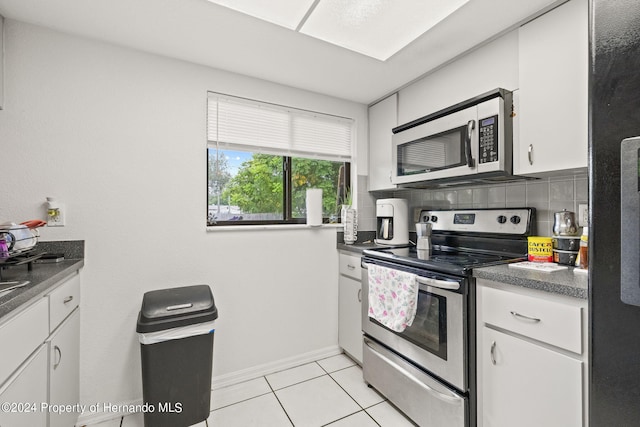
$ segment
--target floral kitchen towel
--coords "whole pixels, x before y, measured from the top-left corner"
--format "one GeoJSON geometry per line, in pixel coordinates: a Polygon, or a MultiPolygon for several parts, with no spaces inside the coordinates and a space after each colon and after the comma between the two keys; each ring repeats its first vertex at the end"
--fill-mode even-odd
{"type": "Polygon", "coordinates": [[[419,286],[416,275],[411,273],[396,270],[368,263],[368,286],[369,316],[391,330],[398,332],[404,331],[406,327],[411,326],[415,316],[418,298],[419,286]]]}

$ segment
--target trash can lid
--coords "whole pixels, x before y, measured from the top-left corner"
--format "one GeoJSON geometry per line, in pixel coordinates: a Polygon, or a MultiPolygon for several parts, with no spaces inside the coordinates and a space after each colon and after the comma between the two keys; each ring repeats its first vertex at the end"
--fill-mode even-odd
{"type": "Polygon", "coordinates": [[[208,285],[197,285],[151,291],[144,294],[141,309],[139,313],[136,332],[152,332],[200,323],[214,321],[218,316],[217,310],[211,290],[208,285]]]}

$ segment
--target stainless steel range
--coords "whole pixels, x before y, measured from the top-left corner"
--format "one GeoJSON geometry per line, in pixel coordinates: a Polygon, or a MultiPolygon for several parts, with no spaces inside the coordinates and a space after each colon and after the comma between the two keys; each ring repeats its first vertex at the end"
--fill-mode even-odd
{"type": "MultiPolygon", "coordinates": [[[[364,338],[363,371],[365,381],[380,392],[420,426],[455,427],[476,426],[475,323],[475,284],[472,274],[472,268],[524,260],[527,253],[527,236],[534,234],[535,220],[535,208],[497,209],[422,211],[419,220],[430,224],[432,229],[430,251],[419,250],[414,246],[365,250],[363,254],[363,296],[362,313],[364,338]],[[372,264],[376,273],[386,269],[395,277],[401,274],[415,279],[418,292],[412,323],[400,332],[384,325],[370,314],[369,298],[376,298],[375,292],[369,293],[369,269],[372,264]]],[[[382,285],[377,275],[371,285],[377,289],[382,285]]]]}

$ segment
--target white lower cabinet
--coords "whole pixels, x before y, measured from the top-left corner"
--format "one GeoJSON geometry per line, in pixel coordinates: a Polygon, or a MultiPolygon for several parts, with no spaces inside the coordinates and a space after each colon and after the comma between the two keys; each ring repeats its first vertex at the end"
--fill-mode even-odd
{"type": "Polygon", "coordinates": [[[339,322],[338,337],[340,347],[360,364],[362,363],[363,343],[361,312],[362,293],[361,286],[361,274],[360,257],[352,255],[340,254],[339,298],[339,322]]]}
{"type": "Polygon", "coordinates": [[[485,326],[483,330],[483,358],[482,367],[484,380],[481,392],[484,398],[483,415],[485,427],[554,427],[582,427],[582,362],[540,346],[489,328],[485,326]]]}
{"type": "Polygon", "coordinates": [[[477,279],[477,329],[478,427],[584,427],[588,424],[587,411],[588,394],[587,331],[587,301],[580,299],[481,279],[477,279]]]}
{"type": "Polygon", "coordinates": [[[79,401],[80,278],[77,272],[53,286],[47,295],[41,296],[18,312],[14,316],[0,324],[0,340],[3,354],[0,365],[0,404],[4,405],[0,411],[0,427],[73,427],[80,413],[72,406],[70,411],[55,411],[55,405],[78,405],[79,401]]]}
{"type": "MultiPolygon", "coordinates": [[[[76,405],[79,401],[79,356],[80,344],[79,340],[80,326],[80,311],[77,307],[74,312],[68,317],[50,337],[48,341],[49,359],[49,401],[51,405],[76,405]]],[[[68,427],[74,425],[79,415],[76,411],[60,413],[49,412],[49,427],[68,427]]]]}
{"type": "Polygon", "coordinates": [[[15,427],[30,427],[45,426],[47,422],[47,413],[42,410],[41,404],[47,401],[47,344],[41,344],[37,349],[7,380],[0,389],[0,402],[3,406],[0,412],[0,426],[15,427]]]}
{"type": "Polygon", "coordinates": [[[339,291],[340,295],[339,302],[339,345],[360,363],[362,363],[362,347],[363,343],[362,339],[361,314],[361,282],[347,277],[342,276],[339,280],[339,291]]]}

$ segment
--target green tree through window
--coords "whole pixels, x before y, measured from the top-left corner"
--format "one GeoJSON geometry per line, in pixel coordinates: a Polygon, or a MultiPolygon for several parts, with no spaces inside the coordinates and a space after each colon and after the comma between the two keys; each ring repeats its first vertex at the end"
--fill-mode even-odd
{"type": "Polygon", "coordinates": [[[209,201],[208,225],[283,223],[303,223],[306,217],[306,188],[321,188],[323,192],[323,214],[325,218],[338,217],[349,182],[349,164],[342,162],[281,156],[237,151],[208,149],[208,169],[209,201]]]}

